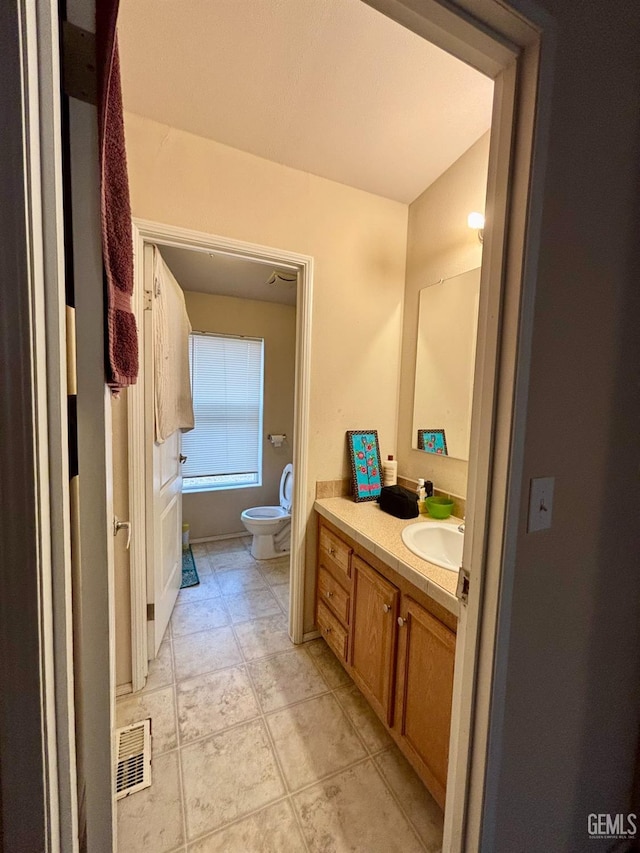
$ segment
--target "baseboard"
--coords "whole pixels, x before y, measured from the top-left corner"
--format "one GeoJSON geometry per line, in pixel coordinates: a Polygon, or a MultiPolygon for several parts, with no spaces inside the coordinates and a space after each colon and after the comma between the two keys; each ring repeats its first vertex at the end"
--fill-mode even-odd
{"type": "Polygon", "coordinates": [[[129,694],[133,692],[132,686],[131,682],[123,684],[116,686],[115,694],[117,698],[121,696],[129,694]]]}
{"type": "Polygon", "coordinates": [[[190,539],[190,544],[199,544],[214,541],[218,541],[237,538],[243,538],[250,535],[246,530],[243,532],[239,532],[227,534],[222,534],[213,536],[190,539]]]}
{"type": "Polygon", "coordinates": [[[317,630],[313,630],[303,634],[303,643],[321,637],[321,632],[317,630]]]}

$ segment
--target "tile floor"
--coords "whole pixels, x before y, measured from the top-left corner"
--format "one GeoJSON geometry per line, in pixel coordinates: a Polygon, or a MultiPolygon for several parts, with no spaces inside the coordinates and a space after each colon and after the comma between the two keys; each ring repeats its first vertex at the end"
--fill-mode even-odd
{"type": "Polygon", "coordinates": [[[165,638],[143,691],[117,700],[117,724],[121,726],[151,716],[153,737],[152,786],[118,802],[118,853],[299,853],[375,853],[441,851],[442,814],[323,640],[315,640],[297,647],[290,643],[287,632],[289,568],[287,558],[261,562],[251,558],[249,537],[193,546],[201,585],[181,591],[165,638]]]}

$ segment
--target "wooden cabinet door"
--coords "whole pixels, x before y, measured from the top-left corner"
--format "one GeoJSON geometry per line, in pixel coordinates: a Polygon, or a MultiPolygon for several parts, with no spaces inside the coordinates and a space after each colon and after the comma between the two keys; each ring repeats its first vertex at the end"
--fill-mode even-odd
{"type": "Polygon", "coordinates": [[[393,717],[393,706],[395,675],[395,662],[399,590],[358,557],[354,556],[352,560],[352,577],[353,585],[351,611],[351,637],[350,660],[353,679],[382,717],[391,725],[393,717]]]}
{"type": "Polygon", "coordinates": [[[437,802],[444,808],[448,762],[455,650],[455,634],[410,597],[403,597],[401,612],[402,625],[399,631],[399,687],[397,724],[405,744],[413,753],[422,767],[422,777],[437,802]]]}

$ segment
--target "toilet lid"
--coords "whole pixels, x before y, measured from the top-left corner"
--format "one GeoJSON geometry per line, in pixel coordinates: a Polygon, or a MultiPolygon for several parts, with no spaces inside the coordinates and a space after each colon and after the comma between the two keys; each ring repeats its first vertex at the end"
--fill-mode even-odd
{"type": "Polygon", "coordinates": [[[280,506],[288,512],[291,510],[293,489],[293,468],[292,464],[287,464],[283,470],[280,483],[280,506]]]}

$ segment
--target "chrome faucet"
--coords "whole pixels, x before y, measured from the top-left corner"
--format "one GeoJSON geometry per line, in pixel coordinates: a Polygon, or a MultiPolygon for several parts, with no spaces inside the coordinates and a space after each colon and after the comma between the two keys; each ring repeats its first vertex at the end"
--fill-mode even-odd
{"type": "Polygon", "coordinates": [[[465,530],[465,521],[466,517],[463,517],[463,520],[461,524],[457,528],[460,533],[464,534],[465,530]]]}

